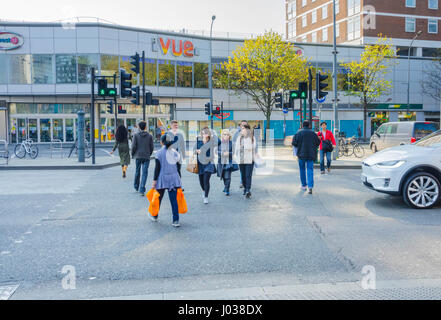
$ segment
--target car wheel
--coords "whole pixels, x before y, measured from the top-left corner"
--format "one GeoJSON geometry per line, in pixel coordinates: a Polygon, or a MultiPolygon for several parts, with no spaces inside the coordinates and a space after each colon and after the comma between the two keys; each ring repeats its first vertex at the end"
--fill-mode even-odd
{"type": "Polygon", "coordinates": [[[436,205],[436,204],[440,199],[440,183],[436,177],[429,173],[423,172],[418,172],[409,177],[406,181],[403,190],[403,197],[407,205],[413,208],[418,209],[429,209],[436,205]]]}
{"type": "Polygon", "coordinates": [[[372,143],[371,145],[371,149],[373,153],[377,153],[378,151],[377,147],[375,143],[372,143]]]}

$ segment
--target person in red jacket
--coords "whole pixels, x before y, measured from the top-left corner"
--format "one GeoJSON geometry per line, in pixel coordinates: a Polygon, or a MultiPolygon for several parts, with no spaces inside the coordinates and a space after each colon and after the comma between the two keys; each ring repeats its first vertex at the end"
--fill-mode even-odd
{"type": "Polygon", "coordinates": [[[325,174],[325,155],[327,159],[327,170],[329,174],[330,172],[331,164],[331,160],[333,148],[334,147],[336,146],[336,142],[333,134],[331,131],[327,130],[327,123],[322,121],[321,126],[321,130],[318,134],[318,135],[320,139],[320,164],[321,174],[325,174]]]}

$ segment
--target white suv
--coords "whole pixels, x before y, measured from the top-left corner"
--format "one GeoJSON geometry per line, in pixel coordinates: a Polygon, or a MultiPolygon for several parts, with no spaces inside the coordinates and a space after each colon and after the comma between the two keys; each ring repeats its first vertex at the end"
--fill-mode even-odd
{"type": "Polygon", "coordinates": [[[440,130],[411,145],[403,145],[387,149],[375,154],[368,158],[363,162],[361,179],[366,186],[379,192],[395,195],[401,195],[409,206],[419,209],[428,209],[433,207],[440,201],[441,187],[441,130],[440,130]]]}

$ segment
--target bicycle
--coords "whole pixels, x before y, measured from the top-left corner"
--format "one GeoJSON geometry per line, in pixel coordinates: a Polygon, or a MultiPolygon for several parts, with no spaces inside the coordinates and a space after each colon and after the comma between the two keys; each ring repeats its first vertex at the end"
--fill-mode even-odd
{"type": "MultiPolygon", "coordinates": [[[[84,142],[85,152],[85,156],[86,158],[90,158],[92,156],[92,152],[91,152],[89,147],[89,143],[87,139],[85,139],[84,142]]],[[[68,157],[69,159],[74,151],[75,149],[75,153],[77,156],[78,152],[78,139],[76,139],[70,150],[68,157]]]]}
{"type": "Polygon", "coordinates": [[[38,147],[34,144],[32,139],[27,139],[16,145],[14,151],[16,157],[20,159],[22,159],[27,155],[25,154],[29,154],[30,158],[33,159],[37,158],[39,152],[38,147]]]}
{"type": "Polygon", "coordinates": [[[344,156],[348,157],[353,155],[358,158],[362,158],[365,154],[365,150],[364,149],[358,142],[355,136],[351,137],[353,138],[343,139],[345,138],[340,138],[339,143],[339,157],[344,156]]]}

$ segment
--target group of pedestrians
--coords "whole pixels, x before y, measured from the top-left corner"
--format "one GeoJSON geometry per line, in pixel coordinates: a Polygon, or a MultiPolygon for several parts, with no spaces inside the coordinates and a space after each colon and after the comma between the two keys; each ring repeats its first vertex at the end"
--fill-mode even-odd
{"type": "MultiPolygon", "coordinates": [[[[254,133],[246,121],[242,121],[233,136],[229,129],[222,130],[220,139],[207,127],[203,128],[198,135],[194,148],[191,154],[197,164],[197,169],[194,173],[198,175],[199,183],[202,191],[203,203],[208,205],[211,186],[211,177],[216,174],[224,184],[224,194],[230,197],[232,175],[235,171],[240,171],[240,188],[243,188],[243,194],[247,199],[251,198],[252,177],[257,157],[259,159],[257,143],[254,133]]],[[[152,188],[158,191],[161,203],[166,190],[168,192],[173,214],[173,227],[179,227],[179,219],[177,199],[177,193],[180,188],[183,192],[182,179],[182,165],[186,156],[186,144],[184,136],[179,131],[179,125],[177,121],[171,121],[171,130],[160,136],[161,148],[156,154],[154,175],[152,188]]],[[[320,132],[316,133],[311,129],[309,121],[303,121],[303,127],[293,138],[292,144],[299,161],[300,177],[302,190],[312,194],[314,186],[314,163],[317,158],[317,150],[320,149],[320,166],[322,174],[330,173],[332,151],[336,143],[332,132],[328,130],[326,122],[322,122],[320,132]]],[[[134,190],[143,196],[146,192],[146,185],[150,160],[154,150],[153,137],[147,130],[147,125],[145,121],[138,123],[137,129],[132,138],[131,149],[129,145],[129,132],[123,125],[119,126],[115,135],[115,144],[111,153],[118,149],[120,157],[123,178],[126,178],[127,168],[132,157],[136,162],[134,182],[134,190]]],[[[152,221],[157,221],[157,217],[152,217],[152,221]]]]}
{"type": "Polygon", "coordinates": [[[200,185],[203,192],[203,200],[204,204],[209,204],[210,182],[212,175],[216,174],[224,183],[224,192],[226,196],[230,196],[232,173],[240,170],[240,177],[241,183],[240,188],[244,189],[243,194],[247,199],[251,198],[251,188],[253,171],[257,154],[257,143],[254,134],[249,125],[246,121],[242,121],[234,137],[228,128],[221,131],[221,138],[215,137],[209,128],[203,128],[196,142],[193,152],[197,160],[198,173],[200,185]],[[216,149],[217,151],[217,164],[215,160],[216,149]]]}
{"type": "MultiPolygon", "coordinates": [[[[231,196],[231,182],[233,172],[240,171],[240,188],[244,189],[243,194],[247,199],[251,198],[251,189],[254,164],[257,154],[257,143],[253,132],[246,121],[242,121],[233,137],[229,129],[223,130],[219,139],[208,127],[203,128],[197,138],[192,154],[197,164],[197,173],[203,196],[203,204],[209,204],[210,184],[212,175],[217,175],[223,182],[225,196],[231,196]]],[[[173,227],[179,227],[179,218],[177,200],[177,192],[180,188],[183,192],[182,179],[182,166],[186,156],[186,144],[184,136],[179,131],[179,125],[177,121],[172,121],[170,130],[160,137],[161,148],[157,153],[155,159],[155,169],[152,188],[158,191],[160,195],[159,202],[161,203],[166,190],[168,192],[173,214],[173,227]]],[[[150,160],[154,150],[153,137],[147,130],[147,123],[142,120],[134,131],[131,141],[131,148],[129,144],[129,133],[123,124],[118,127],[115,136],[115,143],[111,155],[118,149],[123,178],[127,177],[127,169],[132,157],[136,162],[134,185],[135,191],[145,197],[146,192],[146,185],[150,160]]],[[[157,217],[151,217],[153,221],[157,221],[157,217]]]]}
{"type": "Polygon", "coordinates": [[[317,159],[317,150],[320,149],[320,164],[321,174],[326,174],[325,168],[330,174],[331,170],[331,160],[333,148],[337,145],[334,136],[331,131],[327,130],[327,122],[321,122],[321,130],[316,134],[310,127],[309,121],[303,121],[303,128],[293,137],[292,144],[294,149],[294,153],[298,158],[300,172],[301,188],[302,191],[308,191],[309,195],[313,193],[314,183],[314,163],[317,159]],[[325,157],[327,162],[325,167],[325,157]]]}

